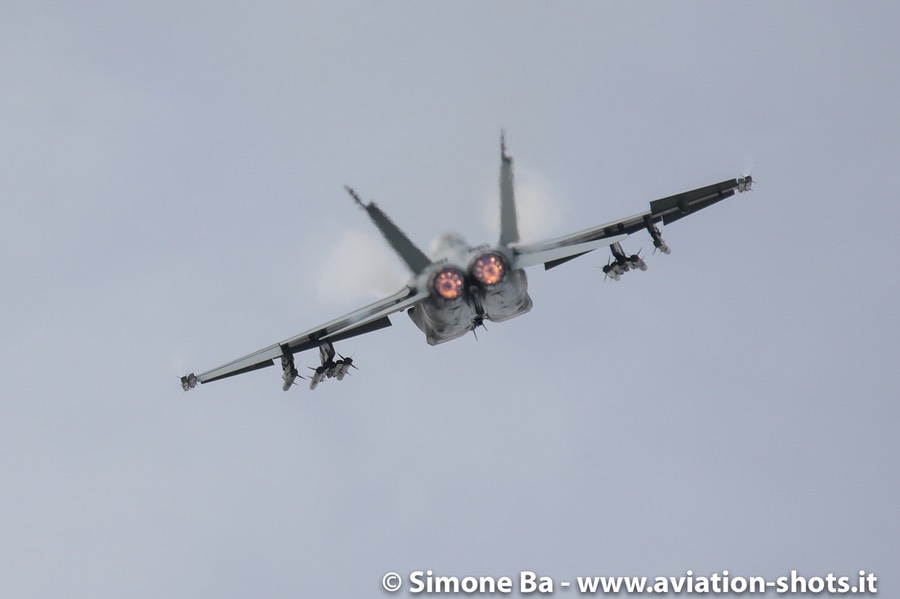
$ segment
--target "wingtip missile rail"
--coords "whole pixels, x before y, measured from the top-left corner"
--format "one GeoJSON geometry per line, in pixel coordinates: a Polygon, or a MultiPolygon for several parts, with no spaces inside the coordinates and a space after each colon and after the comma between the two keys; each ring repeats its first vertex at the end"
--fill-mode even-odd
{"type": "Polygon", "coordinates": [[[198,383],[198,379],[194,373],[191,373],[187,375],[180,377],[181,383],[184,391],[188,391],[196,387],[198,383]]]}

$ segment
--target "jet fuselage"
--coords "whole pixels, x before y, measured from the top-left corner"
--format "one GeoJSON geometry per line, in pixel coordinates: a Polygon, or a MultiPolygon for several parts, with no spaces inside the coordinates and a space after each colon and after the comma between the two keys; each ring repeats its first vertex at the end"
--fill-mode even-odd
{"type": "Polygon", "coordinates": [[[527,290],[527,276],[523,269],[511,269],[512,257],[509,248],[484,245],[471,247],[458,234],[445,234],[438,239],[432,265],[417,277],[419,287],[430,292],[430,297],[408,310],[410,318],[425,335],[428,343],[434,345],[458,338],[482,325],[484,320],[500,322],[528,312],[533,305],[527,290]]]}

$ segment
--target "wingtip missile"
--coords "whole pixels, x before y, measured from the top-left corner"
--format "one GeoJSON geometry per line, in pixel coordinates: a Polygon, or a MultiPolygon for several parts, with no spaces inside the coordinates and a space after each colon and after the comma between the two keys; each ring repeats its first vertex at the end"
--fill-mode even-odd
{"type": "Polygon", "coordinates": [[[194,372],[187,375],[180,377],[180,380],[182,385],[183,391],[188,391],[195,388],[198,384],[198,380],[194,372]]]}

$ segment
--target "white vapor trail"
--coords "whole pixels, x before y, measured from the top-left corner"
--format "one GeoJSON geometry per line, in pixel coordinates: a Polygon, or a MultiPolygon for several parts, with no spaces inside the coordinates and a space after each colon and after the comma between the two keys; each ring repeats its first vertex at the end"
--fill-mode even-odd
{"type": "MultiPolygon", "coordinates": [[[[567,204],[552,189],[550,183],[540,174],[515,164],[515,197],[520,237],[523,242],[538,241],[558,230],[563,220],[567,204]]],[[[485,208],[486,224],[494,231],[499,231],[499,187],[495,184],[485,208]]]]}
{"type": "Polygon", "coordinates": [[[324,302],[340,304],[357,302],[367,299],[376,299],[396,292],[408,282],[410,276],[384,242],[377,234],[355,230],[350,230],[341,234],[330,246],[327,254],[321,262],[316,277],[315,291],[318,298],[324,302]]]}

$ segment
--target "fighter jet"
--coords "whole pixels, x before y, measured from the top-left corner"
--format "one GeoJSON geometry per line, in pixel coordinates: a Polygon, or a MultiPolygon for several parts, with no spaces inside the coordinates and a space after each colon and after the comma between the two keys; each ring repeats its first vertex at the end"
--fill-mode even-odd
{"type": "Polygon", "coordinates": [[[471,246],[459,234],[442,235],[432,256],[427,255],[373,202],[365,203],[351,187],[345,187],[356,205],[363,209],[412,274],[409,283],[395,294],[338,318],[199,375],[193,373],[180,377],[184,391],[195,388],[198,383],[207,383],[272,366],[280,361],[284,391],[290,390],[301,376],[295,364],[295,354],[319,349],[320,365],[312,369],[309,386],[313,390],[325,379],[343,380],[355,363],[335,352],[334,343],[391,326],[391,315],[405,310],[430,346],[460,338],[488,321],[502,322],[524,314],[532,308],[525,268],[542,264],[546,270],[604,247],[610,248],[612,256],[603,273],[615,281],[631,270],[647,270],[646,263],[639,253],[628,255],[620,244],[631,235],[646,230],[650,235],[655,248],[665,254],[671,253],[657,226],[660,222],[667,225],[740,192],[750,191],[752,177],[744,176],[652,201],[648,211],[559,237],[534,243],[520,243],[514,192],[513,162],[501,135],[500,154],[500,234],[497,243],[471,246]]]}

